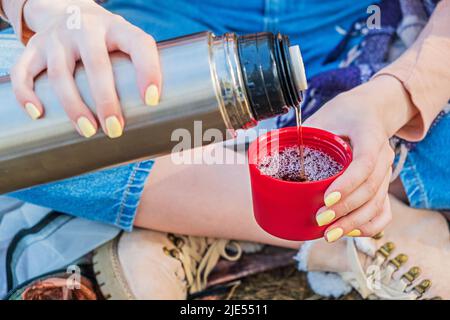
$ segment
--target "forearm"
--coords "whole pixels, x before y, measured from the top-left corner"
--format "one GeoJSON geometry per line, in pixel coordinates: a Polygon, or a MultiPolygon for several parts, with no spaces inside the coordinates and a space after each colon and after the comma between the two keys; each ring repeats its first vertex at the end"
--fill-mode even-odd
{"type": "Polygon", "coordinates": [[[25,22],[29,29],[33,31],[42,30],[50,26],[51,22],[57,19],[54,19],[69,14],[68,9],[71,6],[78,6],[81,10],[83,6],[90,5],[97,5],[94,0],[57,0],[59,1],[51,0],[27,0],[26,4],[23,8],[23,17],[25,22]],[[40,13],[42,14],[35,14],[40,13]]]}
{"type": "Polygon", "coordinates": [[[56,16],[67,14],[67,7],[70,5],[76,5],[95,4],[94,0],[78,0],[76,1],[70,0],[0,0],[0,13],[3,18],[9,21],[18,37],[25,45],[36,30],[44,28],[53,21],[56,16]]]}
{"type": "MultiPolygon", "coordinates": [[[[397,135],[409,140],[417,141],[423,138],[432,122],[450,99],[450,18],[450,0],[442,0],[436,8],[428,23],[415,42],[400,58],[382,70],[375,76],[374,81],[379,77],[393,77],[402,84],[407,96],[415,107],[417,111],[407,124],[399,129],[397,135]]],[[[404,94],[399,91],[400,97],[388,102],[395,103],[404,100],[404,94]]],[[[384,90],[389,91],[389,87],[384,90]]],[[[397,107],[392,105],[393,109],[397,107]]]]}
{"type": "MultiPolygon", "coordinates": [[[[382,119],[387,137],[391,137],[397,133],[400,129],[405,128],[418,113],[417,109],[413,103],[408,92],[405,89],[401,82],[395,78],[390,76],[379,76],[364,84],[350,91],[346,94],[349,99],[356,99],[355,103],[365,102],[365,108],[374,108],[379,115],[379,119],[382,119]]],[[[423,128],[412,128],[410,129],[419,131],[423,128]]]]}

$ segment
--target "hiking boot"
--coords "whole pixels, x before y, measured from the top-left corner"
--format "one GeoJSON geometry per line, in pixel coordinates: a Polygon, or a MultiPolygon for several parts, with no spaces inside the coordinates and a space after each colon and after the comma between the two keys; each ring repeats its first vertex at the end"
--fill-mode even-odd
{"type": "MultiPolygon", "coordinates": [[[[93,259],[94,269],[100,289],[106,299],[123,300],[135,300],[186,299],[189,294],[197,293],[206,287],[208,276],[221,258],[233,261],[237,260],[241,257],[242,249],[240,243],[229,240],[177,235],[141,229],[136,229],[130,233],[123,233],[116,238],[96,250],[93,259]]],[[[250,251],[258,249],[254,246],[246,244],[250,251]]]]}
{"type": "Polygon", "coordinates": [[[407,300],[424,299],[450,299],[450,235],[447,220],[438,212],[414,209],[390,196],[393,220],[386,230],[375,239],[371,238],[352,238],[348,237],[331,244],[320,241],[309,242],[303,245],[296,258],[299,262],[299,270],[308,271],[308,279],[312,289],[320,295],[330,297],[338,297],[349,292],[354,288],[364,299],[403,299],[407,300]]]}

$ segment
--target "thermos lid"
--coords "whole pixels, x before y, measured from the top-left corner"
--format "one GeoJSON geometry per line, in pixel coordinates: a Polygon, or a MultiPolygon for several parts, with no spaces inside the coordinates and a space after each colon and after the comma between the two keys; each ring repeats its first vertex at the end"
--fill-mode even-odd
{"type": "Polygon", "coordinates": [[[252,111],[256,120],[260,120],[273,117],[280,114],[287,112],[289,108],[294,107],[299,105],[301,101],[301,91],[305,90],[307,85],[303,62],[298,46],[289,47],[289,38],[286,36],[266,32],[241,36],[238,39],[238,53],[246,90],[252,111]]]}

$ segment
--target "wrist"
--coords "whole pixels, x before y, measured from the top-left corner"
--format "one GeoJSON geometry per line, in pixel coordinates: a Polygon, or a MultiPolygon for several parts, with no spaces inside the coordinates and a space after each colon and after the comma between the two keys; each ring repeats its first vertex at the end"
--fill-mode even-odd
{"type": "Polygon", "coordinates": [[[51,25],[57,20],[67,15],[67,10],[68,6],[81,5],[85,6],[87,4],[95,4],[94,0],[57,0],[59,1],[51,0],[27,0],[24,6],[23,11],[23,16],[24,22],[29,29],[34,32],[38,32],[45,29],[51,25]]]}
{"type": "Polygon", "coordinates": [[[405,89],[400,81],[394,77],[387,75],[381,75],[374,78],[370,81],[357,88],[363,96],[368,108],[374,108],[383,126],[388,137],[392,137],[416,115],[417,111],[408,93],[405,89]]]}

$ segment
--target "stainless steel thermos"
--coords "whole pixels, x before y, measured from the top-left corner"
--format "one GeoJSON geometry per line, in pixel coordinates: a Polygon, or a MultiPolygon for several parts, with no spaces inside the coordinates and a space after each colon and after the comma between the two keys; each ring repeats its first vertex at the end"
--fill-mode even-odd
{"type": "MultiPolygon", "coordinates": [[[[100,131],[93,137],[86,139],[77,133],[52,91],[45,73],[36,78],[35,89],[45,108],[45,117],[34,122],[28,117],[16,100],[8,77],[0,77],[0,194],[68,177],[133,160],[169,153],[177,141],[172,141],[171,136],[173,131],[181,127],[193,133],[195,121],[201,121],[203,131],[214,127],[222,131],[252,127],[260,120],[278,115],[299,104],[304,74],[299,48],[289,46],[289,41],[286,36],[263,33],[240,36],[230,33],[217,37],[208,31],[158,43],[163,76],[161,103],[155,107],[145,106],[137,88],[134,67],[126,55],[117,52],[111,55],[117,91],[126,121],[124,135],[117,139],[110,139],[100,131]]],[[[87,76],[81,63],[73,74],[84,102],[95,112],[95,107],[88,86],[87,76]]]]}

